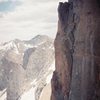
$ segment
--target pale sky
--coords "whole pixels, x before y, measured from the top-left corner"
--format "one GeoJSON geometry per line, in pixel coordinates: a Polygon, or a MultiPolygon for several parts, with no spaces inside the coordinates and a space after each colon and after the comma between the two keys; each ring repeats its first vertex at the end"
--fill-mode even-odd
{"type": "Polygon", "coordinates": [[[0,0],[0,43],[3,42],[15,39],[16,38],[23,40],[25,40],[30,39],[39,34],[41,35],[43,34],[48,35],[54,38],[56,34],[57,28],[57,19],[58,21],[57,12],[58,2],[63,1],[63,2],[68,0],[0,0]]]}

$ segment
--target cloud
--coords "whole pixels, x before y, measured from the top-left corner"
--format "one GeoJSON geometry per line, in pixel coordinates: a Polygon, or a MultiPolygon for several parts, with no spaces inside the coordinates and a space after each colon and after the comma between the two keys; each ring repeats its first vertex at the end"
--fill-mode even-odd
{"type": "Polygon", "coordinates": [[[8,9],[6,13],[5,11],[0,12],[0,40],[3,41],[7,41],[11,40],[15,38],[24,39],[28,39],[32,38],[36,35],[40,34],[44,34],[48,35],[52,37],[55,37],[57,28],[57,8],[59,0],[0,0],[0,4],[2,2],[13,2],[14,4],[14,5],[11,9],[14,11],[9,10],[8,9]]]}
{"type": "Polygon", "coordinates": [[[20,5],[20,1],[12,0],[0,0],[0,12],[7,12],[15,10],[13,9],[16,8],[16,6],[20,5]]]}

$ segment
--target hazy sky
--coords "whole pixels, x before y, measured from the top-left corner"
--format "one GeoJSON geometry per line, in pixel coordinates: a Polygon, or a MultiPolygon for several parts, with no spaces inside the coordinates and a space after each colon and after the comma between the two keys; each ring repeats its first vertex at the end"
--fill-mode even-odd
{"type": "Polygon", "coordinates": [[[16,38],[21,39],[30,39],[34,37],[36,35],[41,34],[45,34],[50,36],[53,37],[56,35],[57,25],[57,12],[58,2],[61,1],[68,1],[66,0],[0,0],[0,43],[6,41],[12,40],[16,38]]]}

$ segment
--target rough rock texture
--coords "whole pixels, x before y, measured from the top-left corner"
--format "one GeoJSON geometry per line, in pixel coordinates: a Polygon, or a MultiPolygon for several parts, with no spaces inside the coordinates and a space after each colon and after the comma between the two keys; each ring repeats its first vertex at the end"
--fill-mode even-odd
{"type": "Polygon", "coordinates": [[[53,39],[52,39],[47,36],[43,35],[39,35],[30,40],[25,41],[17,40],[13,40],[6,43],[0,45],[0,100],[39,100],[39,99],[41,92],[46,85],[47,85],[51,78],[52,73],[53,73],[54,69],[53,62],[54,64],[54,52],[53,39]],[[49,76],[51,76],[50,78],[48,79],[49,76]],[[33,96],[32,96],[29,95],[33,94],[33,96]],[[29,98],[28,98],[29,96],[31,97],[29,98]]]}
{"type": "Polygon", "coordinates": [[[53,75],[52,82],[52,91],[51,100],[100,100],[100,27],[100,1],[98,0],[69,0],[69,2],[65,2],[65,3],[60,2],[58,9],[59,17],[58,26],[58,30],[57,35],[55,41],[55,51],[56,69],[53,75]]]}

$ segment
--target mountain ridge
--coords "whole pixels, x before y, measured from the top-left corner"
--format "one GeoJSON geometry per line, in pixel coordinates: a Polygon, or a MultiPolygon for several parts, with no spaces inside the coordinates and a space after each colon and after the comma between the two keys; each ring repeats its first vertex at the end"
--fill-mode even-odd
{"type": "MultiPolygon", "coordinates": [[[[4,97],[8,100],[24,100],[24,98],[27,94],[24,93],[28,93],[33,94],[27,91],[33,91],[33,87],[34,89],[35,87],[34,93],[33,93],[35,97],[33,99],[35,98],[35,100],[39,100],[39,98],[43,88],[50,82],[50,79],[53,72],[54,68],[51,66],[54,61],[54,55],[53,40],[47,36],[42,36],[38,35],[40,36],[35,37],[30,40],[26,41],[16,40],[11,41],[5,44],[0,45],[0,67],[1,71],[0,72],[0,88],[1,96],[0,98],[5,95],[2,95],[3,92],[2,91],[6,89],[6,97],[4,97]],[[32,87],[32,90],[29,89],[31,89],[32,87]]],[[[30,100],[32,99],[31,97],[30,100]]],[[[5,100],[4,98],[3,100],[5,100]]]]}

